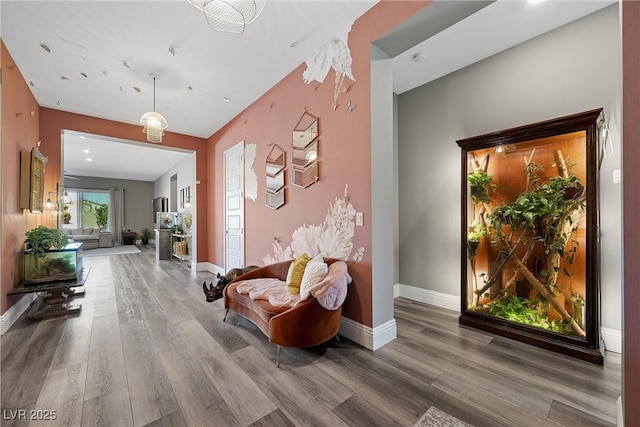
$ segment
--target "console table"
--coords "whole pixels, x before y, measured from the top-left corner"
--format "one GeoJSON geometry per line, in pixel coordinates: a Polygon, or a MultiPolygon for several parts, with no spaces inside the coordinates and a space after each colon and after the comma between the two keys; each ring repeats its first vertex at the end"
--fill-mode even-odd
{"type": "Polygon", "coordinates": [[[22,284],[6,294],[19,294],[44,292],[44,294],[37,297],[32,303],[27,314],[29,319],[37,320],[69,314],[79,313],[81,310],[81,304],[75,304],[69,301],[72,297],[79,296],[84,296],[85,290],[76,290],[73,288],[84,286],[91,269],[92,268],[81,268],[76,279],[50,282],[38,284],[22,284]]]}

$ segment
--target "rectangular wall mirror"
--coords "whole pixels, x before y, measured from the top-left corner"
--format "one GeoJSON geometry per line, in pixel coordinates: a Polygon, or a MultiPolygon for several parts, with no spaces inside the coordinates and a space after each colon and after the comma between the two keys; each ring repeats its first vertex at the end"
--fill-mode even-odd
{"type": "Polygon", "coordinates": [[[21,209],[28,209],[32,213],[42,213],[44,200],[44,178],[46,157],[35,148],[30,151],[25,151],[21,152],[20,167],[20,199],[19,204],[21,209]]]}

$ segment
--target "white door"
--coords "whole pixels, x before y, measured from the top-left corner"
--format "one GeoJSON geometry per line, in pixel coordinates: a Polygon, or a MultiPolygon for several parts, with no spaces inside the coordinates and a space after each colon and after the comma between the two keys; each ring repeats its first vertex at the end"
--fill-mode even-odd
{"type": "Polygon", "coordinates": [[[225,206],[225,272],[233,268],[240,268],[244,267],[244,157],[244,140],[224,152],[225,206]]]}

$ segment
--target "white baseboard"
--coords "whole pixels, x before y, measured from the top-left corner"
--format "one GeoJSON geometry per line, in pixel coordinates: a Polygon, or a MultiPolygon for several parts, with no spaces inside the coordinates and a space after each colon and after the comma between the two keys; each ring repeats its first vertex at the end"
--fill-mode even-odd
{"type": "Polygon", "coordinates": [[[624,427],[624,415],[622,401],[622,396],[617,399],[616,409],[616,413],[617,417],[616,416],[617,422],[617,427],[624,427]]]}
{"type": "MultiPolygon", "coordinates": [[[[394,287],[394,297],[403,297],[412,300],[459,312],[461,306],[460,297],[448,294],[442,293],[402,284],[396,284],[394,287]]],[[[600,331],[600,335],[605,344],[605,350],[621,354],[622,346],[622,340],[621,331],[613,329],[602,327],[600,331]]]]}
{"type": "Polygon", "coordinates": [[[617,353],[621,353],[622,349],[622,335],[620,330],[611,329],[609,328],[601,327],[600,335],[605,344],[605,350],[617,353]]]}
{"type": "Polygon", "coordinates": [[[397,336],[397,327],[395,318],[377,327],[373,328],[364,325],[347,318],[342,317],[339,334],[370,350],[375,350],[394,340],[397,336]]]}
{"type": "Polygon", "coordinates": [[[32,293],[33,294],[27,294],[25,295],[13,305],[4,313],[0,317],[0,335],[4,335],[18,318],[20,317],[33,301],[36,297],[36,295],[32,293]]]}
{"type": "Polygon", "coordinates": [[[394,287],[394,297],[403,297],[412,300],[459,312],[460,312],[461,301],[459,296],[452,295],[403,284],[396,284],[394,287]]]}
{"type": "Polygon", "coordinates": [[[219,274],[224,275],[225,273],[223,268],[209,262],[203,262],[201,263],[197,263],[196,266],[196,271],[206,271],[210,272],[214,274],[221,273],[219,274]]]}

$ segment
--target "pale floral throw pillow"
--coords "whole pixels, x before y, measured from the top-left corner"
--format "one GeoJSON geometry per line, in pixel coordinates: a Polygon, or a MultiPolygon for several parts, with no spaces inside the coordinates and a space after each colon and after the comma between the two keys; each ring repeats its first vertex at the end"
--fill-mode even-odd
{"type": "Polygon", "coordinates": [[[300,300],[306,300],[310,294],[309,289],[313,286],[321,281],[328,273],[328,267],[326,263],[324,263],[322,258],[319,259],[313,258],[307,265],[304,272],[300,288],[300,300]]]}

